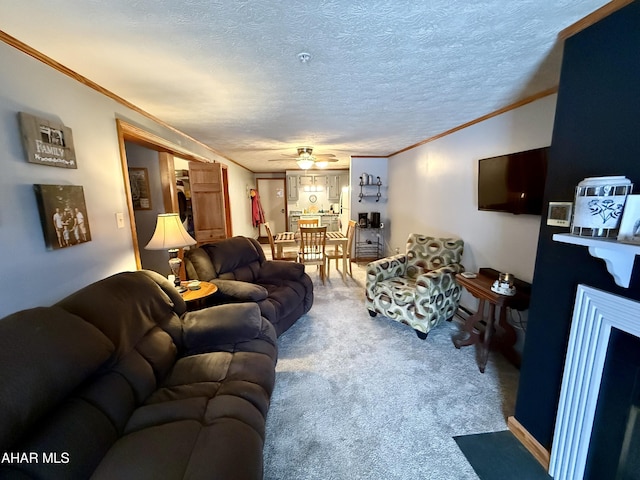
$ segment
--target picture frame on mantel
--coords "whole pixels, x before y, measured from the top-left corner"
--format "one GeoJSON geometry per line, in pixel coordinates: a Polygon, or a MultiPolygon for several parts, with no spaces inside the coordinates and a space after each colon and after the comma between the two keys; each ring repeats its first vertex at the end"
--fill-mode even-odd
{"type": "Polygon", "coordinates": [[[617,240],[620,242],[640,245],[640,195],[628,195],[626,199],[618,234],[617,240]]]}
{"type": "Polygon", "coordinates": [[[72,130],[61,123],[45,119],[23,112],[19,112],[19,118],[22,141],[26,154],[28,162],[43,165],[72,169],[77,169],[77,164],[73,139],[72,130]]]}

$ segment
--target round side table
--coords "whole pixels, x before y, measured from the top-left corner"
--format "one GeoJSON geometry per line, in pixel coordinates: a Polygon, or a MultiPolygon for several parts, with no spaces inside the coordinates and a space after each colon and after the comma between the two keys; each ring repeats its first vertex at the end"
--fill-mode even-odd
{"type": "Polygon", "coordinates": [[[187,310],[190,311],[201,309],[205,306],[205,299],[214,294],[218,289],[216,285],[210,282],[200,281],[200,288],[196,290],[192,290],[188,289],[188,281],[186,282],[182,282],[183,286],[187,287],[186,291],[182,293],[182,297],[185,301],[187,305],[187,310]]]}

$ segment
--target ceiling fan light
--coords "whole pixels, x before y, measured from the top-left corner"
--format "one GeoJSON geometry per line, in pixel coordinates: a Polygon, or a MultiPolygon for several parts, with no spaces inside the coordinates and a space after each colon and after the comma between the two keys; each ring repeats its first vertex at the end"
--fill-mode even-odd
{"type": "Polygon", "coordinates": [[[312,167],[314,164],[313,160],[300,158],[297,162],[298,165],[301,169],[306,170],[312,167]]]}
{"type": "Polygon", "coordinates": [[[315,162],[315,165],[320,168],[325,168],[328,166],[329,162],[326,160],[319,160],[315,162]]]}

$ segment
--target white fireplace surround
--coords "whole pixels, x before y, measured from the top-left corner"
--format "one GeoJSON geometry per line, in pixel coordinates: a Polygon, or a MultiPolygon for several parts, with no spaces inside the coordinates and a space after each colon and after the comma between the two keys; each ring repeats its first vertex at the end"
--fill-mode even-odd
{"type": "Polygon", "coordinates": [[[588,450],[603,370],[611,329],[616,328],[640,338],[640,303],[629,299],[583,285],[578,285],[565,364],[550,460],[549,473],[555,480],[578,480],[583,479],[588,450]]]}

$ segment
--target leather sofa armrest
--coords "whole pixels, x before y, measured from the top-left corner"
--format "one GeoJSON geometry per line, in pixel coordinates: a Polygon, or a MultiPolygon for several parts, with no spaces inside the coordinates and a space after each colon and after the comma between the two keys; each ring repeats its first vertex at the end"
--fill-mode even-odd
{"type": "Polygon", "coordinates": [[[251,302],[215,306],[187,313],[183,317],[183,342],[187,355],[216,351],[234,351],[237,344],[262,340],[268,343],[267,350],[275,352],[276,344],[276,336],[274,327],[265,319],[261,316],[258,304],[251,302]]]}
{"type": "Polygon", "coordinates": [[[259,273],[259,280],[264,279],[277,278],[287,280],[298,280],[305,274],[304,265],[297,263],[286,261],[270,260],[262,263],[259,273]]]}
{"type": "Polygon", "coordinates": [[[223,296],[224,298],[238,302],[258,302],[267,298],[268,292],[265,288],[259,285],[247,282],[237,280],[219,279],[213,279],[212,281],[218,288],[218,292],[217,296],[223,296]]]}

